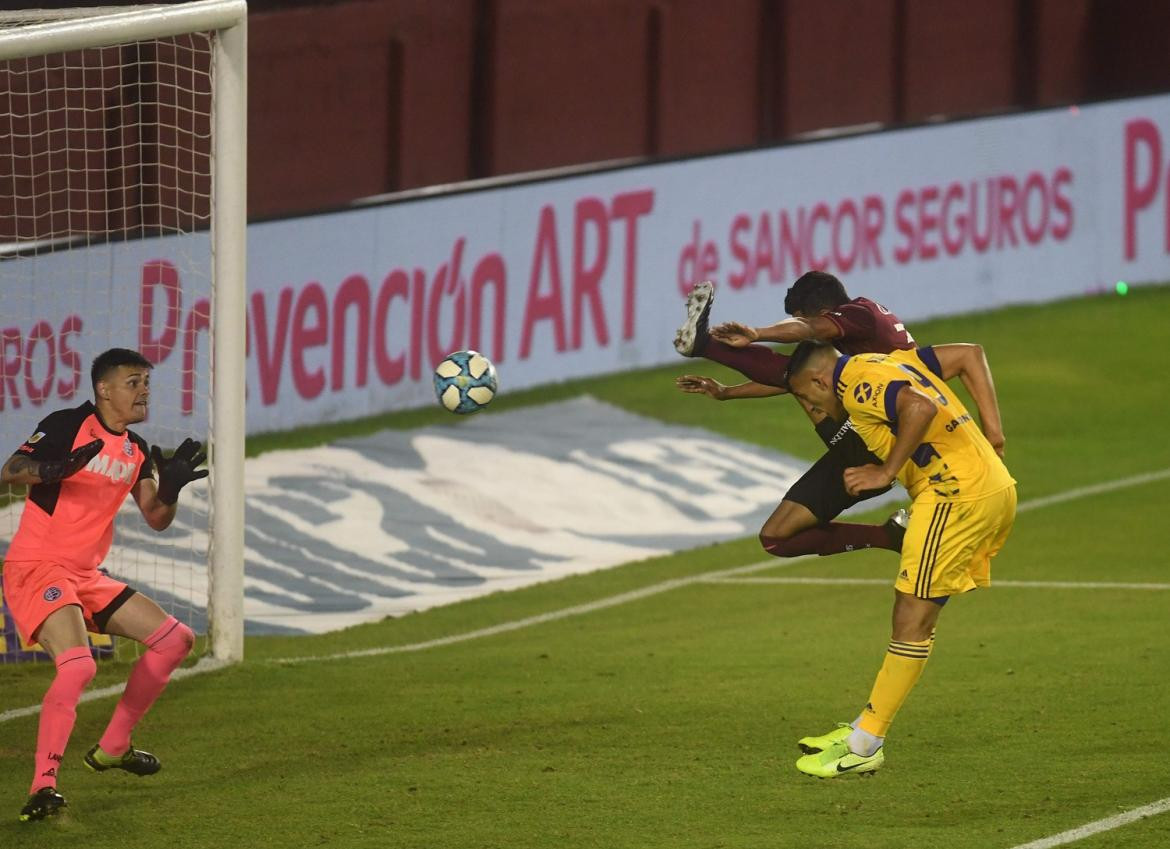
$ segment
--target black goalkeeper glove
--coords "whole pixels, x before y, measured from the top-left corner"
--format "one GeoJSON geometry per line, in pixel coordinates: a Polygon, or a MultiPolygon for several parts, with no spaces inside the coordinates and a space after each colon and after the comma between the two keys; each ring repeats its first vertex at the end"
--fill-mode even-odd
{"type": "Polygon", "coordinates": [[[158,499],[165,504],[172,505],[176,503],[182,487],[191,482],[208,476],[209,470],[195,469],[206,461],[206,454],[201,451],[201,443],[188,437],[173,453],[169,459],[163,457],[161,450],[157,445],[151,447],[151,456],[159,474],[158,499]]]}
{"type": "Polygon", "coordinates": [[[96,439],[75,449],[62,460],[54,461],[40,461],[38,466],[37,475],[42,483],[56,483],[76,473],[86,466],[93,457],[100,453],[104,444],[101,439],[96,439]]]}

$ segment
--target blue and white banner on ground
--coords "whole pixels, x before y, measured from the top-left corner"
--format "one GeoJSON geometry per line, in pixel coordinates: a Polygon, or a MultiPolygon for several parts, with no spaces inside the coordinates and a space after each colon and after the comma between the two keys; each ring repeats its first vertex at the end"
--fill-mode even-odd
{"type": "MultiPolygon", "coordinates": [[[[245,615],[248,633],[318,633],[344,627],[756,533],[791,484],[810,464],[784,453],[734,441],[701,429],[664,425],[587,397],[535,408],[477,415],[452,427],[436,426],[410,431],[387,431],[314,449],[272,452],[246,461],[245,615]]],[[[130,500],[118,520],[118,536],[107,565],[112,573],[161,599],[200,630],[205,627],[206,569],[199,552],[205,549],[205,488],[198,482],[184,490],[176,525],[161,535],[147,529],[130,500]]],[[[777,415],[802,415],[789,399],[759,401],[776,405],[777,415]]],[[[865,503],[874,507],[898,499],[899,491],[865,503]]]]}

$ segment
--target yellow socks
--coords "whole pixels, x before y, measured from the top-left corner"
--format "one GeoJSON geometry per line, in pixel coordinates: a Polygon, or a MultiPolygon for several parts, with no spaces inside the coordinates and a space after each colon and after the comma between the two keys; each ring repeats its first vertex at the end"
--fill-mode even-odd
{"type": "Polygon", "coordinates": [[[876,737],[884,738],[896,714],[920,677],[931,652],[934,638],[933,632],[928,640],[917,642],[890,640],[885,658],[877,676],[869,700],[855,726],[876,737]]]}

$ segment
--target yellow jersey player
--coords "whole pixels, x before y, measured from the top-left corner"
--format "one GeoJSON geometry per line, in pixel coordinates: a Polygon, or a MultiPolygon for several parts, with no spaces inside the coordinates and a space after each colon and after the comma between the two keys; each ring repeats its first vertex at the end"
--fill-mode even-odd
{"type": "Polygon", "coordinates": [[[917,682],[932,650],[936,620],[949,596],[990,585],[990,559],[1001,549],[1010,531],[1016,512],[1015,480],[959,399],[914,351],[844,356],[824,343],[805,342],[794,351],[786,375],[792,393],[831,414],[850,416],[858,433],[882,463],[847,468],[843,473],[846,490],[852,493],[879,488],[899,479],[913,500],[896,582],[892,637],[868,702],[856,720],[819,737],[805,737],[797,743],[806,754],[796,762],[800,772],[824,778],[851,773],[870,774],[884,764],[883,740],[896,713],[917,682]]]}

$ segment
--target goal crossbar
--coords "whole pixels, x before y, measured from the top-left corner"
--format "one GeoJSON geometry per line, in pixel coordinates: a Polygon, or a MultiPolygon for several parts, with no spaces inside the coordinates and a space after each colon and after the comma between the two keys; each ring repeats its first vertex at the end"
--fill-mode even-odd
{"type": "Polygon", "coordinates": [[[87,16],[29,24],[6,31],[0,42],[0,60],[18,58],[39,54],[111,46],[128,41],[168,37],[192,32],[225,30],[243,24],[246,19],[247,7],[245,0],[193,0],[185,4],[141,6],[100,14],[101,9],[79,10],[87,16]]]}

